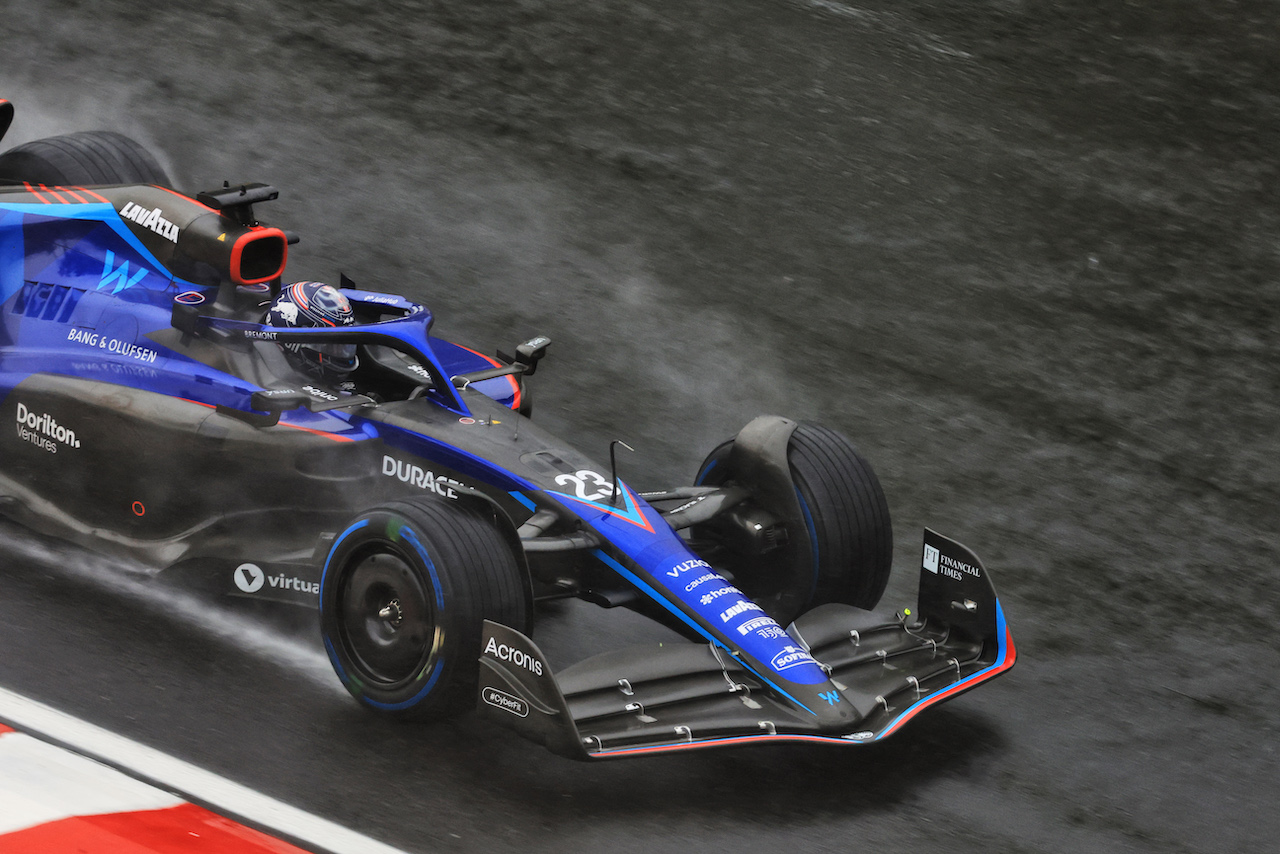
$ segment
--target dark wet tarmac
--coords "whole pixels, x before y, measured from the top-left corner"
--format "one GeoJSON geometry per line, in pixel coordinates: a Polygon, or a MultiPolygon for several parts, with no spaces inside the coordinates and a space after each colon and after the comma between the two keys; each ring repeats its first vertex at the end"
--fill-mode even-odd
{"type": "MultiPolygon", "coordinates": [[[[896,520],[898,572],[888,596],[908,603],[924,524],[958,537],[983,555],[1003,597],[1022,659],[1011,675],[929,714],[882,747],[842,750],[775,748],[579,767],[471,720],[422,730],[370,721],[329,678],[315,644],[247,633],[244,623],[202,619],[180,600],[104,590],[23,547],[11,551],[0,597],[0,682],[414,851],[681,851],[694,849],[1210,852],[1269,849],[1280,834],[1280,677],[1276,644],[1280,390],[1280,74],[1275,3],[896,2],[504,2],[200,4],[0,2],[6,42],[0,85],[19,113],[7,143],[93,127],[125,130],[164,155],[180,188],[195,191],[228,180],[266,180],[283,190],[271,218],[303,234],[290,273],[408,292],[434,306],[441,331],[486,350],[544,332],[556,341],[536,385],[538,421],[595,453],[617,436],[639,449],[629,481],[643,488],[688,480],[706,450],[762,411],[814,419],[846,431],[877,466],[896,520]]],[[[573,607],[548,622],[541,638],[564,660],[616,616],[573,607]]]]}

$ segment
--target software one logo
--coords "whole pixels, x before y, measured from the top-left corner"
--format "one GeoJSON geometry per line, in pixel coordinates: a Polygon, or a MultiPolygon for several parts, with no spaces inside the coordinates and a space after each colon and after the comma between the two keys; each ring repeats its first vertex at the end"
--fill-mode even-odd
{"type": "Polygon", "coordinates": [[[929,545],[925,545],[924,549],[923,564],[923,568],[935,574],[938,572],[939,558],[940,554],[938,549],[929,545]]]}

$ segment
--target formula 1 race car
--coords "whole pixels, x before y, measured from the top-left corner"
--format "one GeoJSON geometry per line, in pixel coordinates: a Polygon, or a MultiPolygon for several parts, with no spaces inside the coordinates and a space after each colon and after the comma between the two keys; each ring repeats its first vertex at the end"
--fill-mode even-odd
{"type": "MultiPolygon", "coordinates": [[[[1014,647],[990,579],[977,556],[955,541],[925,530],[918,606],[895,614],[874,612],[889,577],[892,543],[887,503],[872,469],[844,437],[824,427],[771,416],[758,418],[709,454],[691,485],[641,495],[620,479],[614,461],[594,461],[531,422],[527,385],[551,343],[541,336],[493,359],[433,335],[431,310],[402,296],[361,290],[343,276],[340,300],[354,316],[348,324],[306,326],[267,322],[282,285],[292,235],[259,222],[255,209],[278,195],[266,184],[227,185],[190,197],[171,190],[165,172],[140,144],[112,132],[89,132],[34,141],[0,154],[0,415],[16,428],[0,434],[0,513],[30,528],[156,568],[167,578],[229,596],[318,610],[324,645],[342,684],[365,707],[398,716],[438,717],[474,707],[564,756],[585,760],[757,742],[869,743],[885,738],[922,710],[1005,672],[1015,663],[1014,647]],[[690,641],[603,652],[555,673],[531,638],[537,601],[564,597],[629,608],[670,626],[690,641]],[[301,350],[347,360],[344,382],[334,383],[288,356],[301,350]]],[[[12,118],[13,106],[0,100],[0,137],[12,118]]]]}

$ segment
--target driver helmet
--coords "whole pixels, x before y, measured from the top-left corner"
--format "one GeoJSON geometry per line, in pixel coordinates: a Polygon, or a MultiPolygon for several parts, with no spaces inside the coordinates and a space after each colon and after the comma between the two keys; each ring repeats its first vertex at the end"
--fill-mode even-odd
{"type": "MultiPolygon", "coordinates": [[[[314,281],[300,281],[285,286],[271,304],[266,317],[266,325],[290,328],[314,328],[351,326],[355,323],[354,312],[348,299],[332,285],[314,281]]],[[[357,366],[356,346],[352,344],[322,343],[315,344],[295,343],[281,343],[285,355],[295,367],[333,381],[345,379],[357,366]]]]}

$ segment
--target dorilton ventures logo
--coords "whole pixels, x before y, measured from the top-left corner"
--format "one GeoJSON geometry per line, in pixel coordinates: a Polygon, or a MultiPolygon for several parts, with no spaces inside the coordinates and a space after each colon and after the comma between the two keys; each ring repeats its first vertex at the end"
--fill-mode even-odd
{"type": "Polygon", "coordinates": [[[59,446],[71,448],[79,448],[81,444],[74,431],[61,426],[49,413],[37,413],[28,409],[24,403],[18,402],[16,412],[17,432],[20,438],[50,453],[56,453],[59,446]]]}

